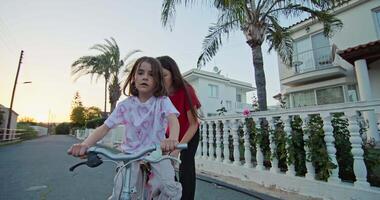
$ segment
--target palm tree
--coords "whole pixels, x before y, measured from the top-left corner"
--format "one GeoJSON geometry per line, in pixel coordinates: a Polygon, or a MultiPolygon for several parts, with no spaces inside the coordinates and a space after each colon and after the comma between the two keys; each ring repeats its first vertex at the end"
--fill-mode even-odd
{"type": "Polygon", "coordinates": [[[105,79],[105,90],[104,111],[106,114],[107,89],[109,90],[109,101],[111,105],[111,113],[116,106],[116,102],[117,102],[121,95],[119,76],[124,72],[124,63],[134,54],[142,50],[134,50],[129,53],[121,60],[120,57],[120,50],[114,38],[109,39],[111,40],[105,39],[106,43],[104,44],[97,44],[90,48],[101,52],[101,54],[96,56],[85,56],[80,58],[72,64],[72,74],[77,74],[78,77],[86,74],[90,74],[93,76],[95,73],[98,77],[103,75],[105,79]],[[107,84],[109,84],[108,89],[107,84]]]}
{"type": "Polygon", "coordinates": [[[81,57],[72,64],[72,70],[71,75],[76,76],[74,80],[76,80],[80,77],[84,75],[90,74],[92,79],[95,74],[97,76],[96,80],[102,76],[104,77],[105,83],[105,87],[104,94],[105,92],[104,107],[104,115],[107,111],[106,110],[107,101],[106,103],[107,95],[107,85],[109,81],[110,75],[110,69],[108,66],[108,59],[106,55],[100,54],[102,55],[90,56],[85,56],[81,57]]]}
{"type": "MultiPolygon", "coordinates": [[[[269,51],[275,49],[284,62],[291,65],[292,61],[292,47],[293,41],[290,35],[289,29],[282,26],[279,22],[279,17],[298,17],[305,14],[305,13],[318,20],[323,24],[325,36],[331,36],[334,30],[342,26],[342,22],[336,18],[328,11],[346,0],[214,0],[206,2],[213,4],[219,12],[219,16],[217,22],[209,27],[209,32],[203,42],[203,49],[201,54],[198,59],[197,66],[198,68],[210,61],[217,52],[222,44],[222,36],[228,37],[231,31],[241,30],[244,33],[247,44],[251,47],[259,107],[261,111],[267,110],[266,93],[266,84],[263,59],[261,46],[265,40],[269,43],[269,51]]],[[[163,0],[161,15],[163,26],[169,26],[172,28],[175,16],[175,9],[176,5],[184,3],[185,7],[198,1],[194,0],[163,0]]]]}

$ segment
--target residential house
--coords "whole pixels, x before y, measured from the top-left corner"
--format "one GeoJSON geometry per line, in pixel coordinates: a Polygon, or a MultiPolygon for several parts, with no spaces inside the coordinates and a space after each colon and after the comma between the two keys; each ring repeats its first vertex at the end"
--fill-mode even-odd
{"type": "Polygon", "coordinates": [[[194,87],[197,92],[198,97],[202,104],[201,111],[205,117],[215,116],[219,114],[217,110],[225,106],[226,112],[223,114],[233,114],[240,113],[246,108],[250,108],[253,106],[247,103],[247,92],[251,92],[256,89],[250,83],[244,82],[229,78],[225,76],[220,74],[220,70],[214,67],[214,72],[210,72],[198,69],[192,69],[184,73],[183,72],[183,77],[194,87]]]}
{"type": "MultiPolygon", "coordinates": [[[[324,36],[323,31],[323,25],[312,18],[308,18],[295,24],[290,27],[291,35],[294,40],[294,53],[292,66],[286,66],[279,57],[279,66],[281,89],[281,93],[285,96],[288,108],[351,102],[380,99],[380,55],[380,0],[351,0],[332,11],[343,23],[343,28],[335,32],[333,36],[329,38],[324,36]]],[[[366,117],[372,119],[372,123],[376,123],[374,113],[370,114],[373,117],[366,117]]]]}
{"type": "MultiPolygon", "coordinates": [[[[6,129],[7,127],[8,118],[9,114],[9,108],[6,107],[0,104],[0,122],[0,129],[6,129]]],[[[12,111],[11,123],[10,124],[10,129],[16,129],[18,113],[17,113],[14,111],[12,111]]]]}

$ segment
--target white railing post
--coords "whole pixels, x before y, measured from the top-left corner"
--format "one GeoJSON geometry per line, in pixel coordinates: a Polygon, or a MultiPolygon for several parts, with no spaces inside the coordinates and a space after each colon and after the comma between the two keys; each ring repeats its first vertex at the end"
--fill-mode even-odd
{"type": "Polygon", "coordinates": [[[339,178],[339,166],[336,159],[336,149],[334,144],[335,140],[333,133],[333,127],[331,121],[331,114],[329,113],[324,112],[320,114],[323,120],[323,128],[325,136],[324,137],[324,141],[325,141],[328,154],[331,161],[337,167],[334,169],[332,169],[332,172],[329,178],[328,177],[328,182],[340,183],[341,181],[339,178]]]}
{"type": "Polygon", "coordinates": [[[211,121],[207,124],[209,124],[209,132],[208,136],[209,134],[208,145],[209,143],[208,149],[209,155],[208,159],[210,160],[214,160],[214,121],[211,121]]]}
{"type": "Polygon", "coordinates": [[[348,127],[350,134],[350,140],[352,148],[351,151],[353,155],[354,161],[353,168],[356,179],[354,183],[355,188],[356,187],[367,188],[369,187],[369,183],[367,181],[367,172],[363,157],[364,152],[362,148],[362,139],[359,132],[360,128],[357,121],[357,116],[356,112],[350,112],[349,114],[348,112],[349,123],[349,127],[348,127]]]}
{"type": "Polygon", "coordinates": [[[207,159],[207,149],[208,151],[207,144],[207,121],[204,121],[203,124],[203,139],[202,137],[203,141],[203,153],[202,157],[203,159],[207,159]]]}
{"type": "Polygon", "coordinates": [[[199,132],[198,134],[199,140],[196,153],[196,157],[198,158],[202,156],[202,131],[204,127],[202,123],[200,123],[199,126],[199,132]]]}
{"type": "MultiPolygon", "coordinates": [[[[263,154],[259,143],[257,142],[257,138],[256,141],[256,163],[257,161],[256,169],[259,170],[263,170],[264,168],[263,162],[264,160],[263,154]]],[[[258,135],[262,134],[260,132],[261,129],[260,120],[259,118],[258,118],[253,118],[255,124],[256,130],[256,138],[259,137],[263,137],[258,135]]]]}
{"type": "Polygon", "coordinates": [[[247,128],[246,123],[245,125],[244,121],[240,121],[243,128],[244,142],[244,158],[245,162],[244,167],[251,168],[252,166],[250,144],[250,136],[248,131],[247,128]]]}
{"type": "Polygon", "coordinates": [[[216,135],[216,160],[217,162],[221,162],[222,161],[221,152],[221,131],[220,127],[221,123],[220,120],[217,120],[215,123],[216,128],[215,129],[216,133],[215,137],[216,135]]]}
{"type": "Polygon", "coordinates": [[[228,164],[232,163],[231,162],[229,156],[230,158],[229,145],[229,131],[228,133],[229,125],[229,121],[225,120],[222,120],[223,126],[223,163],[228,164]]]}
{"type": "Polygon", "coordinates": [[[269,121],[269,129],[270,127],[269,134],[270,132],[269,136],[270,146],[272,162],[271,161],[272,168],[271,166],[270,172],[274,173],[278,173],[279,171],[278,164],[277,153],[276,155],[277,146],[274,139],[275,135],[276,128],[275,125],[275,119],[272,117],[269,121]]]}
{"type": "MultiPolygon", "coordinates": [[[[291,120],[289,116],[287,115],[283,116],[282,116],[284,123],[284,131],[286,134],[286,141],[287,159],[287,163],[289,163],[290,155],[289,149],[290,145],[288,142],[288,140],[293,140],[291,132],[292,131],[291,124],[291,120]]],[[[291,176],[295,176],[295,173],[294,160],[293,163],[289,164],[286,165],[288,165],[288,169],[286,173],[286,175],[291,176]]]]}
{"type": "Polygon", "coordinates": [[[300,115],[300,117],[302,121],[302,125],[303,139],[305,155],[305,163],[307,171],[306,170],[305,178],[307,179],[314,180],[315,178],[315,169],[311,161],[307,159],[308,155],[311,153],[308,145],[307,144],[309,140],[309,134],[308,125],[310,118],[307,114],[303,115],[300,115]]]}
{"type": "Polygon", "coordinates": [[[237,166],[239,166],[241,165],[240,160],[239,141],[239,137],[238,132],[239,124],[237,120],[235,118],[232,123],[232,129],[233,145],[233,156],[234,160],[233,164],[237,166]]]}

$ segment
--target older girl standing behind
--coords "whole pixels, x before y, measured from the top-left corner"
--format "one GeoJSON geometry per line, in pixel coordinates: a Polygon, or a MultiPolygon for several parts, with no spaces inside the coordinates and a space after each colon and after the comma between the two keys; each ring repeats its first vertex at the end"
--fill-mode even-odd
{"type": "MultiPolygon", "coordinates": [[[[191,85],[185,80],[184,80],[176,63],[171,57],[167,56],[156,57],[160,62],[163,68],[165,86],[168,91],[170,99],[180,114],[178,118],[180,127],[179,139],[180,143],[188,143],[188,147],[186,150],[182,150],[180,156],[181,163],[179,169],[179,178],[182,185],[182,200],[194,200],[196,182],[195,165],[194,157],[196,152],[199,141],[199,127],[197,109],[201,107],[201,105],[191,85]]],[[[177,150],[171,154],[178,154],[177,150]]]]}
{"type": "MultiPolygon", "coordinates": [[[[175,150],[175,146],[178,142],[179,125],[177,120],[178,112],[168,98],[164,84],[162,68],[160,64],[155,58],[147,57],[143,57],[138,59],[134,65],[123,89],[125,95],[131,95],[119,103],[116,108],[107,119],[102,126],[98,127],[88,138],[81,143],[73,145],[67,152],[74,156],[81,156],[85,154],[87,149],[101,139],[108,133],[110,129],[118,125],[125,125],[125,139],[121,147],[123,152],[132,154],[140,151],[148,146],[155,144],[161,144],[161,148],[165,151],[175,150]],[[166,139],[165,136],[167,125],[170,127],[170,137],[166,139]],[[126,93],[127,88],[129,89],[127,94],[126,93]]],[[[174,181],[174,169],[169,160],[163,160],[158,163],[151,163],[153,176],[148,180],[151,187],[149,198],[155,198],[175,200],[180,199],[181,195],[181,185],[174,181]]],[[[139,163],[133,163],[132,168],[131,185],[136,186],[137,176],[139,173],[139,163]]],[[[117,192],[115,190],[111,199],[117,199],[117,192]]],[[[120,188],[117,184],[114,188],[120,188]]]]}

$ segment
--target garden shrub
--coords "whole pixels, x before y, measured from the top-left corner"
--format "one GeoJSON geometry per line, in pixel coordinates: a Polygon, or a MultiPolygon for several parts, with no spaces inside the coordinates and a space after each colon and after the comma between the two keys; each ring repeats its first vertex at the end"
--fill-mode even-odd
{"type": "Polygon", "coordinates": [[[70,134],[70,132],[71,124],[66,122],[62,123],[61,123],[56,126],[55,130],[55,134],[60,135],[66,135],[70,134]]]}
{"type": "Polygon", "coordinates": [[[86,128],[90,129],[94,129],[102,125],[106,119],[107,118],[94,118],[96,119],[88,120],[86,123],[86,128]]]}
{"type": "Polygon", "coordinates": [[[17,129],[21,129],[17,131],[20,135],[18,137],[22,140],[27,140],[37,138],[38,135],[36,131],[27,123],[17,123],[17,129]]]}

